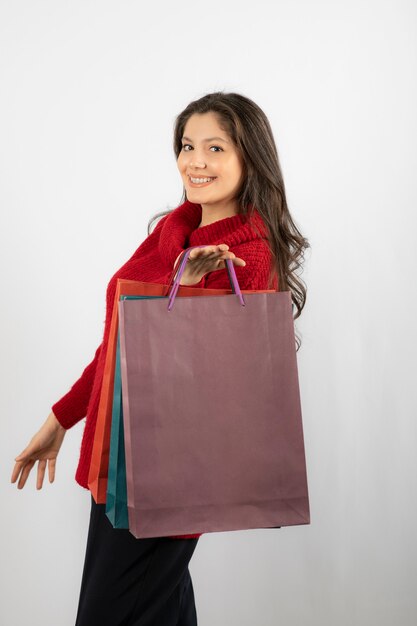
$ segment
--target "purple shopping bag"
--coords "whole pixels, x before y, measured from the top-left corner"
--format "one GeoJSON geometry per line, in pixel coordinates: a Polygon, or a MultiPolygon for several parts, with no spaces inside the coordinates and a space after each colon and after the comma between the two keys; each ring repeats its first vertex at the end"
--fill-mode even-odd
{"type": "Polygon", "coordinates": [[[159,299],[123,300],[119,301],[121,367],[128,503],[129,530],[138,538],[310,524],[307,478],[291,296],[291,291],[241,294],[232,262],[228,259],[227,267],[234,294],[175,298],[190,248],[184,252],[170,295],[159,299]]]}

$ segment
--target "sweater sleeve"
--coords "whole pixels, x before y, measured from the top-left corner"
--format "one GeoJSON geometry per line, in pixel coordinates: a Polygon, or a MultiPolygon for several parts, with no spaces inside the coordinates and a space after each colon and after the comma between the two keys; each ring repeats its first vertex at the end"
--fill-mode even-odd
{"type": "Polygon", "coordinates": [[[69,429],[86,416],[89,401],[93,385],[96,369],[102,345],[101,343],[96,351],[93,359],[85,368],[81,376],[72,386],[69,391],[52,406],[52,411],[60,423],[65,429],[69,429]]]}

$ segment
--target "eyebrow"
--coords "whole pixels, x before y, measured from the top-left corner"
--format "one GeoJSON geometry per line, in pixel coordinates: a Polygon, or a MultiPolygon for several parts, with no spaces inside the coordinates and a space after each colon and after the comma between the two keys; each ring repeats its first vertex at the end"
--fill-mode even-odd
{"type": "MultiPolygon", "coordinates": [[[[229,143],[227,140],[223,139],[220,137],[212,137],[202,140],[208,142],[210,141],[217,140],[224,142],[229,143]]],[[[182,140],[193,141],[188,137],[183,135],[182,140]]]]}

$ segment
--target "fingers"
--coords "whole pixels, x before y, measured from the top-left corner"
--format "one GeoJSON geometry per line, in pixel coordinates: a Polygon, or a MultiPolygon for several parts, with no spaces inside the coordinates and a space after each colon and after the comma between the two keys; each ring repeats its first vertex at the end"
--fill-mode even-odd
{"type": "Polygon", "coordinates": [[[18,490],[22,488],[26,482],[28,476],[33,466],[36,461],[30,457],[32,450],[31,442],[15,459],[16,462],[12,472],[11,481],[14,484],[19,477],[18,490]]]}
{"type": "Polygon", "coordinates": [[[246,262],[242,259],[236,257],[227,244],[220,244],[218,245],[209,245],[198,248],[194,248],[190,251],[188,259],[190,263],[185,265],[180,284],[185,285],[190,285],[198,283],[202,276],[213,271],[224,269],[226,266],[226,261],[229,260],[235,265],[240,266],[245,266],[246,262]]]}
{"type": "MultiPolygon", "coordinates": [[[[27,460],[18,461],[15,465],[11,477],[11,482],[14,484],[19,477],[18,485],[18,489],[22,489],[25,485],[29,474],[36,462],[36,458],[27,460]]],[[[46,460],[39,460],[37,471],[37,480],[36,487],[38,490],[42,488],[47,465],[48,463],[48,468],[49,482],[51,483],[55,480],[56,462],[56,458],[46,460]]]]}
{"type": "Polygon", "coordinates": [[[30,444],[15,458],[15,462],[16,461],[22,462],[25,461],[25,457],[29,456],[30,454],[29,447],[30,449],[30,444]]]}
{"type": "Polygon", "coordinates": [[[189,258],[189,260],[193,260],[207,258],[214,255],[215,252],[217,252],[217,246],[212,245],[214,246],[206,246],[203,248],[196,248],[190,251],[189,258]]]}
{"type": "Polygon", "coordinates": [[[51,483],[54,481],[55,477],[56,459],[50,459],[48,463],[48,467],[49,481],[51,483]]]}
{"type": "Polygon", "coordinates": [[[226,260],[227,259],[231,259],[234,264],[240,266],[246,266],[246,262],[242,259],[235,256],[234,253],[225,253],[227,254],[221,256],[219,260],[224,261],[224,265],[226,260]]]}
{"type": "Polygon", "coordinates": [[[15,459],[16,462],[12,472],[11,481],[12,483],[16,482],[17,479],[22,469],[28,461],[28,460],[30,456],[27,452],[29,447],[28,445],[15,459]]]}
{"type": "Polygon", "coordinates": [[[40,460],[38,463],[37,476],[37,480],[36,487],[38,490],[42,488],[45,473],[47,461],[45,460],[40,460]]]}
{"type": "Polygon", "coordinates": [[[21,473],[19,481],[17,485],[18,489],[22,489],[24,486],[26,482],[30,472],[32,468],[35,463],[35,460],[29,460],[25,464],[21,473]]]}
{"type": "Polygon", "coordinates": [[[189,260],[200,260],[202,263],[206,260],[214,260],[216,259],[224,261],[227,259],[232,259],[235,265],[245,266],[247,264],[243,259],[237,258],[233,252],[228,252],[229,248],[228,244],[221,244],[217,245],[209,245],[202,248],[196,248],[192,250],[189,255],[189,260]]]}
{"type": "Polygon", "coordinates": [[[11,478],[11,482],[14,483],[15,483],[18,477],[23,465],[23,462],[16,462],[12,472],[11,478]]]}

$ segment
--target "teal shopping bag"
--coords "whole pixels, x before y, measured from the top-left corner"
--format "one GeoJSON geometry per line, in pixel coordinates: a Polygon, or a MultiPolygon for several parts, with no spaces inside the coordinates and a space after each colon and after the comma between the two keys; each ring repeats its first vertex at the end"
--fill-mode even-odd
{"type": "MultiPolygon", "coordinates": [[[[113,527],[119,529],[129,529],[128,519],[127,492],[124,436],[122,393],[120,356],[120,338],[118,333],[115,365],[114,386],[110,442],[108,477],[106,499],[106,514],[113,527]]],[[[120,299],[155,299],[167,296],[125,296],[121,295],[120,299]]]]}
{"type": "Polygon", "coordinates": [[[123,416],[120,359],[120,342],[118,336],[117,345],[115,368],[111,431],[109,458],[108,481],[106,499],[106,514],[114,528],[128,529],[128,523],[127,494],[124,440],[123,416]]]}

